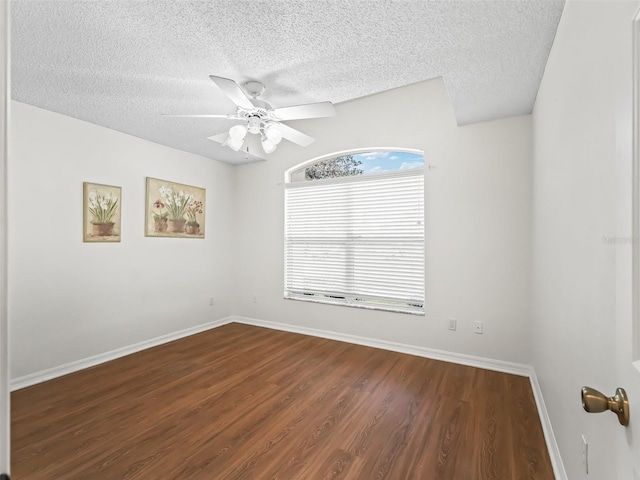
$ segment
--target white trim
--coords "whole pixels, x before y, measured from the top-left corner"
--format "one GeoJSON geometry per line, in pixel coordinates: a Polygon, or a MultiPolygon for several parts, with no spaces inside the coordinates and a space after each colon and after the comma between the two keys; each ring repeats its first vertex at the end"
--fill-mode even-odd
{"type": "Polygon", "coordinates": [[[8,310],[7,303],[8,298],[7,267],[8,255],[7,232],[7,178],[10,87],[10,2],[4,1],[0,3],[0,111],[0,145],[2,145],[0,153],[0,473],[10,474],[10,410],[9,374],[8,310]]]}
{"type": "Polygon", "coordinates": [[[632,208],[632,310],[632,343],[632,361],[635,367],[640,367],[640,8],[634,16],[633,21],[632,49],[633,55],[633,99],[632,103],[633,111],[632,131],[633,139],[632,208]]]}
{"type": "Polygon", "coordinates": [[[560,453],[559,447],[556,440],[549,415],[544,400],[543,394],[533,367],[530,367],[529,377],[534,397],[538,411],[546,443],[556,480],[568,480],[564,465],[560,453]]]}
{"type": "Polygon", "coordinates": [[[516,375],[529,377],[554,473],[556,480],[567,480],[567,477],[550,421],[542,393],[533,367],[528,365],[445,351],[417,346],[316,329],[303,327],[239,316],[231,316],[233,322],[334,340],[396,352],[458,364],[516,375]]]}
{"type": "Polygon", "coordinates": [[[224,318],[147,340],[128,346],[120,348],[90,357],[51,368],[11,380],[11,391],[17,390],[69,374],[119,358],[144,350],[225,325],[234,322],[230,316],[224,318]]]}
{"type": "MultiPolygon", "coordinates": [[[[299,301],[323,304],[327,305],[346,306],[354,308],[360,308],[364,309],[382,311],[422,316],[425,316],[424,307],[420,310],[409,308],[404,309],[397,307],[396,308],[372,303],[355,302],[350,299],[349,301],[343,300],[333,300],[329,298],[315,298],[312,296],[306,296],[303,294],[298,294],[285,291],[283,298],[285,300],[299,301]]],[[[323,292],[323,294],[327,294],[327,292],[323,292]]]]}
{"type": "Polygon", "coordinates": [[[232,316],[232,321],[239,323],[283,331],[313,336],[402,353],[469,366],[523,376],[530,376],[531,367],[527,365],[486,358],[406,344],[317,329],[303,327],[239,316],[232,316]]]}

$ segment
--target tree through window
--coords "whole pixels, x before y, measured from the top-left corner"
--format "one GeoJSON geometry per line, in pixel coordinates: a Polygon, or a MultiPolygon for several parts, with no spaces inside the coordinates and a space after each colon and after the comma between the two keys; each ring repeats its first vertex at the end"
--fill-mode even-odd
{"type": "Polygon", "coordinates": [[[359,175],[363,174],[364,170],[359,166],[363,165],[361,160],[355,159],[353,155],[347,155],[320,161],[306,168],[305,169],[305,180],[312,180],[350,176],[359,175]]]}
{"type": "Polygon", "coordinates": [[[367,175],[417,169],[422,169],[424,165],[424,158],[422,154],[412,152],[392,151],[371,151],[344,155],[321,160],[303,168],[304,176],[297,174],[292,175],[292,181],[311,180],[317,180],[350,176],[367,175]]]}

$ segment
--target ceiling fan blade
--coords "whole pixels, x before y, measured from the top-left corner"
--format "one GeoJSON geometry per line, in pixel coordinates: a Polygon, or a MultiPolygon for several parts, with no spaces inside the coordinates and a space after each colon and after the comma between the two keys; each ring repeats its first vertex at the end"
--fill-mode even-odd
{"type": "Polygon", "coordinates": [[[218,134],[207,137],[209,139],[215,141],[224,145],[228,139],[230,137],[229,136],[228,132],[225,132],[218,134]]]}
{"type": "Polygon", "coordinates": [[[336,114],[335,108],[331,102],[321,102],[317,103],[278,108],[274,109],[270,113],[280,121],[326,117],[335,116],[336,114]]]}
{"type": "Polygon", "coordinates": [[[229,98],[238,106],[247,109],[253,109],[254,106],[249,99],[241,87],[233,80],[221,77],[210,75],[210,79],[220,88],[225,95],[229,98]]]}
{"type": "Polygon", "coordinates": [[[161,116],[168,117],[175,117],[198,118],[213,118],[234,119],[239,119],[238,115],[222,114],[161,114],[161,116]]]}
{"type": "Polygon", "coordinates": [[[298,145],[305,147],[309,145],[315,141],[315,139],[293,128],[278,122],[277,127],[282,134],[283,138],[284,138],[298,145]]]}

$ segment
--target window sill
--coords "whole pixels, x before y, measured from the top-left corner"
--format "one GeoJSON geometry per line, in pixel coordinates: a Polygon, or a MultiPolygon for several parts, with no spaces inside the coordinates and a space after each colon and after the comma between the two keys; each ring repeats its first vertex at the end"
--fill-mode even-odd
{"type": "Polygon", "coordinates": [[[309,298],[304,298],[296,296],[285,296],[284,299],[311,303],[315,303],[347,307],[364,309],[381,311],[394,313],[398,313],[422,316],[426,316],[424,310],[418,310],[387,307],[377,306],[365,304],[353,303],[347,303],[339,300],[333,301],[325,299],[309,298]]]}

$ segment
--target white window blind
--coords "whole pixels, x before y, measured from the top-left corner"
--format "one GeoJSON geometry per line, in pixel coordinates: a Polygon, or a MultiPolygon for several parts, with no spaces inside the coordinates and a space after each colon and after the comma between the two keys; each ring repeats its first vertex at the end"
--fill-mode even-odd
{"type": "Polygon", "coordinates": [[[347,177],[287,184],[285,192],[285,297],[415,313],[424,313],[424,176],[421,170],[376,175],[347,177]]]}

